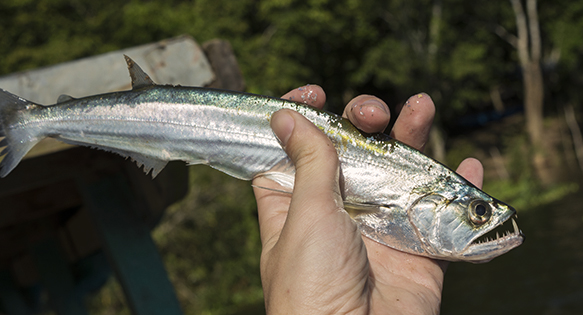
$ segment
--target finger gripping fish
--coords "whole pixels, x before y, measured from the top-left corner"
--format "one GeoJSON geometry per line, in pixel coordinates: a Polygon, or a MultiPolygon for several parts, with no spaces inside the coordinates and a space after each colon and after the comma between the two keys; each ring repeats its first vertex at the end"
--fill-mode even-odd
{"type": "Polygon", "coordinates": [[[0,89],[0,158],[0,177],[6,177],[34,145],[48,136],[67,143],[106,150],[131,158],[155,177],[170,160],[182,160],[189,164],[206,164],[239,179],[250,180],[262,175],[280,184],[283,191],[291,192],[294,184],[295,168],[281,147],[269,126],[272,113],[284,108],[295,110],[305,116],[328,136],[336,148],[340,162],[342,195],[345,206],[365,236],[398,250],[428,257],[453,261],[486,262],[520,245],[523,241],[522,232],[517,228],[514,208],[491,197],[448,168],[418,151],[383,134],[370,135],[359,132],[347,119],[293,101],[250,94],[194,87],[157,85],[126,55],[133,90],[78,98],[60,96],[56,104],[47,106],[34,103],[0,89]]]}

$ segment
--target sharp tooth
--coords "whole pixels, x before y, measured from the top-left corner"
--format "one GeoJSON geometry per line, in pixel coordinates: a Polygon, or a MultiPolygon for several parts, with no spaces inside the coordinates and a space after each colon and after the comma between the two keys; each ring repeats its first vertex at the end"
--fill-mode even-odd
{"type": "Polygon", "coordinates": [[[517,234],[519,233],[519,229],[513,217],[512,220],[512,221],[514,229],[514,233],[517,234]]]}
{"type": "Polygon", "coordinates": [[[498,232],[496,232],[496,239],[499,239],[500,237],[498,232]]]}

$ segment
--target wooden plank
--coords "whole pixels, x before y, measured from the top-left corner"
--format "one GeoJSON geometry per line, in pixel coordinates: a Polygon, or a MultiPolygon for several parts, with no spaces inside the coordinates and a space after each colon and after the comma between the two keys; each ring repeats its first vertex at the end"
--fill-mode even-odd
{"type": "Polygon", "coordinates": [[[0,203],[2,206],[0,213],[0,228],[3,228],[35,220],[43,219],[48,216],[54,215],[66,209],[78,206],[82,203],[81,196],[77,193],[74,180],[70,179],[69,180],[59,181],[49,186],[40,187],[36,187],[26,191],[7,195],[0,191],[0,203]]]}
{"type": "Polygon", "coordinates": [[[75,282],[68,263],[66,260],[62,251],[59,247],[57,240],[52,237],[42,242],[37,243],[33,248],[33,254],[36,266],[40,276],[41,282],[48,292],[49,296],[49,301],[53,309],[60,315],[80,315],[87,314],[82,298],[75,295],[75,282]]]}
{"type": "MultiPolygon", "coordinates": [[[[8,196],[14,194],[29,191],[27,190],[48,186],[55,186],[58,182],[71,180],[80,177],[99,176],[99,174],[117,173],[123,170],[123,164],[130,162],[115,154],[99,150],[96,150],[84,147],[76,147],[69,150],[59,152],[41,157],[23,160],[6,178],[0,179],[0,197],[8,196]]],[[[1,207],[0,211],[4,211],[1,207]]]]}
{"type": "Polygon", "coordinates": [[[123,54],[128,55],[140,65],[142,69],[148,73],[157,84],[176,84],[196,86],[203,86],[209,83],[214,79],[214,75],[203,51],[193,38],[188,36],[182,36],[157,42],[63,63],[48,67],[7,75],[0,78],[0,88],[27,99],[31,101],[43,104],[54,104],[61,93],[77,97],[82,97],[95,94],[131,89],[131,84],[127,67],[123,54]]]}
{"type": "Polygon", "coordinates": [[[120,283],[124,290],[126,298],[133,312],[138,315],[159,314],[183,314],[175,294],[174,289],[167,276],[163,263],[155,245],[151,238],[149,229],[139,217],[137,209],[135,209],[131,191],[125,179],[120,176],[114,176],[94,182],[80,184],[88,208],[95,219],[97,229],[102,237],[104,249],[120,283]]]}
{"type": "Polygon", "coordinates": [[[66,222],[62,232],[69,243],[73,254],[73,258],[72,261],[76,261],[84,257],[87,257],[97,252],[102,248],[101,243],[91,215],[86,208],[81,208],[66,222]]]}
{"type": "MultiPolygon", "coordinates": [[[[71,95],[75,97],[82,97],[91,95],[131,89],[131,82],[123,54],[128,55],[142,67],[152,78],[158,84],[178,84],[188,86],[204,86],[214,80],[214,73],[202,49],[191,36],[181,36],[157,42],[63,63],[49,67],[11,74],[0,78],[0,88],[31,101],[42,104],[54,104],[61,94],[71,95]]],[[[72,146],[50,139],[44,139],[27,154],[26,158],[47,154],[66,149],[72,146]]]]}

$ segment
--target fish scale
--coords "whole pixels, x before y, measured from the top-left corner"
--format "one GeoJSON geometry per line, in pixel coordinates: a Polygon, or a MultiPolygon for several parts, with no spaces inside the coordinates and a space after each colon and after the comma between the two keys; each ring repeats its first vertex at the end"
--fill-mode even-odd
{"type": "Polygon", "coordinates": [[[303,115],[329,137],[335,147],[339,157],[344,204],[364,235],[387,246],[413,254],[454,261],[486,262],[520,245],[523,240],[522,232],[516,227],[513,208],[491,197],[445,166],[416,150],[383,134],[370,135],[362,133],[342,117],[293,101],[245,93],[193,87],[157,85],[126,55],[133,90],[76,98],[61,95],[57,104],[46,106],[33,103],[0,89],[0,134],[3,159],[0,163],[0,176],[5,177],[14,169],[28,150],[45,137],[52,137],[67,143],[106,150],[131,158],[155,177],[170,160],[180,160],[190,164],[206,164],[239,179],[248,180],[258,177],[266,177],[280,184],[283,191],[292,192],[296,170],[269,126],[272,113],[282,109],[291,109],[303,115]],[[513,231],[502,231],[502,236],[487,242],[476,241],[479,237],[502,226],[509,219],[515,227],[513,231]]]}

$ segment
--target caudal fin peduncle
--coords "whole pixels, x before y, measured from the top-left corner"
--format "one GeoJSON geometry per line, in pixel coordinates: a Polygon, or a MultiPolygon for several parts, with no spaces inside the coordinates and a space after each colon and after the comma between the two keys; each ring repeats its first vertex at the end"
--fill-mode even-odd
{"type": "Polygon", "coordinates": [[[16,167],[21,160],[32,147],[42,139],[30,136],[24,129],[14,128],[9,128],[10,125],[13,124],[19,111],[25,110],[30,106],[38,105],[1,89],[0,90],[0,177],[5,177],[16,167]]]}

